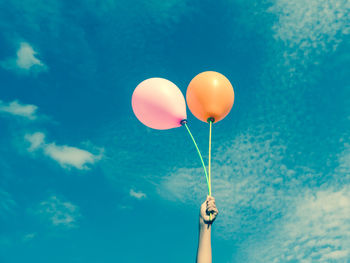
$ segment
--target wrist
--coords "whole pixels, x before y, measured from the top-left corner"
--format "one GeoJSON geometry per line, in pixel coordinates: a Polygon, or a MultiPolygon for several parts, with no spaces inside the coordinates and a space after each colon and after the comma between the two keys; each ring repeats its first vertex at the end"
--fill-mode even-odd
{"type": "Polygon", "coordinates": [[[211,229],[211,223],[205,222],[203,218],[201,216],[199,220],[199,225],[201,229],[205,229],[205,230],[209,229],[207,230],[211,229]]]}

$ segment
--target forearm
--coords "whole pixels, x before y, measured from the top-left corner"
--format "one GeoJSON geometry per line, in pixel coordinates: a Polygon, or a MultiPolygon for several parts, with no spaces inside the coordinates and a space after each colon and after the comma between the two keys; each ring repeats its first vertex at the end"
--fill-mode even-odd
{"type": "Polygon", "coordinates": [[[199,241],[197,255],[197,263],[212,263],[211,239],[211,224],[204,224],[204,223],[200,221],[199,228],[199,241]]]}

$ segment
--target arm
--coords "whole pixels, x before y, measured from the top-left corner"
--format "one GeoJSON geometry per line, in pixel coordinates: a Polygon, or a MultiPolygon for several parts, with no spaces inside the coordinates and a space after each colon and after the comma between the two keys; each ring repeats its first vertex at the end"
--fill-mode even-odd
{"type": "Polygon", "coordinates": [[[218,211],[215,204],[215,199],[211,196],[207,196],[206,201],[202,204],[200,209],[199,226],[199,240],[197,254],[197,258],[196,263],[212,263],[211,238],[211,226],[215,219],[218,214],[218,211]],[[212,213],[212,219],[210,220],[209,214],[212,213]]]}

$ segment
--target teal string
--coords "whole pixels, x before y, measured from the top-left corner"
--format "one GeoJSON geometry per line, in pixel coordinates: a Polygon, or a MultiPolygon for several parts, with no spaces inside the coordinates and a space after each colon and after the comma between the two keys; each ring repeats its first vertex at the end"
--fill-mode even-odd
{"type": "Polygon", "coordinates": [[[208,187],[208,192],[210,192],[209,182],[207,172],[202,156],[198,147],[195,140],[190,131],[186,123],[184,123],[185,126],[194,144],[196,148],[202,163],[202,164],[205,174],[208,187]]]}

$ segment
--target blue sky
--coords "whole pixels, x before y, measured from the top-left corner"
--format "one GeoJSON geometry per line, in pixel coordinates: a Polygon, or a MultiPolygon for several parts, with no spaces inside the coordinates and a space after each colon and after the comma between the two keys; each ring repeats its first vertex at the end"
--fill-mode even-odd
{"type": "MultiPolygon", "coordinates": [[[[213,257],[215,262],[350,262],[350,115],[349,28],[347,16],[350,6],[346,0],[308,1],[295,0],[245,1],[240,0],[204,1],[173,0],[129,1],[63,1],[14,0],[0,2],[0,259],[4,263],[27,262],[194,262],[196,250],[199,206],[206,197],[206,185],[200,162],[186,130],[182,128],[160,131],[147,128],[136,119],[131,108],[131,95],[138,83],[149,77],[161,77],[171,80],[185,93],[188,84],[195,75],[206,70],[213,70],[224,74],[235,87],[235,103],[231,112],[224,120],[214,125],[213,135],[212,186],[220,213],[213,228],[213,257]]],[[[198,120],[188,111],[189,125],[207,161],[208,126],[198,120]]]]}

